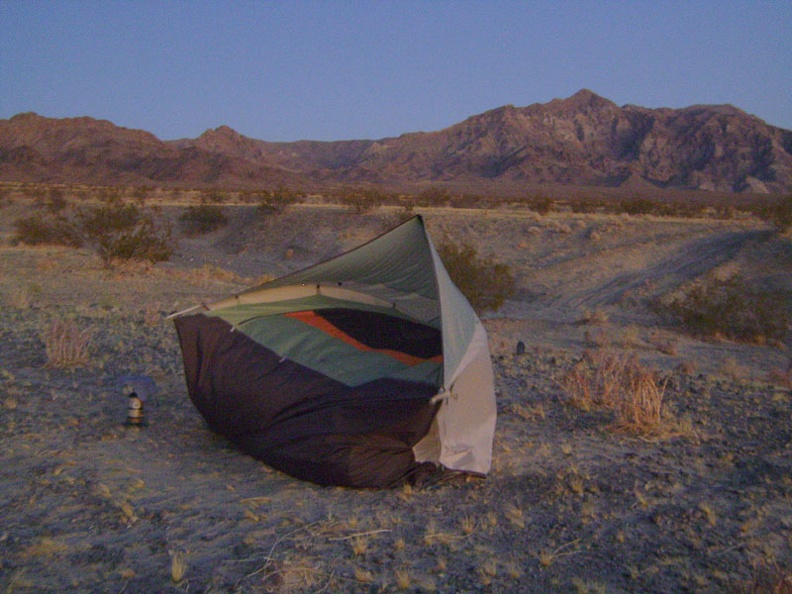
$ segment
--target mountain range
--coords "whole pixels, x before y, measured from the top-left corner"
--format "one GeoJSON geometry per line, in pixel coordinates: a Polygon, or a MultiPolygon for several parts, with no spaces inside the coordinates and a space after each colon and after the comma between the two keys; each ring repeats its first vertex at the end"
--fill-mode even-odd
{"type": "Polygon", "coordinates": [[[620,106],[584,88],[571,97],[523,107],[508,105],[479,114],[439,131],[406,133],[398,137],[374,140],[271,142],[249,138],[226,126],[205,131],[199,138],[163,141],[149,132],[119,127],[110,122],[87,117],[53,119],[27,112],[0,122],[0,181],[242,188],[270,188],[280,185],[306,189],[360,184],[399,188],[433,185],[484,188],[502,192],[518,192],[541,184],[766,193],[792,192],[792,131],[772,126],[732,105],[697,105],[679,109],[620,106]]]}

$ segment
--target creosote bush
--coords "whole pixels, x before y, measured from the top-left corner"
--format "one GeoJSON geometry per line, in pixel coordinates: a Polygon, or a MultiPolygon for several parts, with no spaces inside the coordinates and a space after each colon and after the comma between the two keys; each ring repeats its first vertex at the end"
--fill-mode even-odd
{"type": "Polygon", "coordinates": [[[694,284],[685,291],[659,306],[660,313],[667,313],[674,317],[685,330],[694,334],[705,336],[721,336],[732,339],[762,343],[768,340],[783,340],[789,325],[789,314],[782,294],[765,291],[758,287],[753,287],[737,274],[724,279],[712,277],[694,284]]]}
{"type": "Polygon", "coordinates": [[[157,222],[153,215],[142,210],[136,204],[123,204],[118,198],[109,198],[98,206],[82,207],[69,217],[59,213],[46,216],[36,215],[15,220],[15,241],[31,245],[45,244],[78,247],[89,246],[98,254],[105,266],[109,268],[114,260],[134,260],[156,262],[168,260],[173,250],[170,227],[157,222]]]}
{"type": "Polygon", "coordinates": [[[203,203],[197,206],[188,206],[182,213],[179,218],[180,225],[184,233],[189,236],[197,236],[209,233],[219,229],[227,225],[228,220],[223,211],[221,206],[216,204],[203,203]]]}
{"type": "Polygon", "coordinates": [[[301,202],[304,198],[304,193],[298,190],[293,190],[284,186],[279,186],[273,191],[262,191],[251,194],[258,199],[258,205],[257,209],[260,216],[266,216],[282,214],[289,206],[301,202]]]}
{"type": "Polygon", "coordinates": [[[46,218],[40,215],[34,215],[27,217],[21,218],[14,221],[15,234],[13,239],[17,242],[32,245],[60,245],[77,248],[83,246],[83,240],[78,231],[71,223],[62,217],[46,218]]]}
{"type": "Polygon", "coordinates": [[[792,194],[788,194],[779,198],[775,202],[760,205],[759,212],[759,216],[774,225],[781,232],[792,230],[792,194]]]}
{"type": "Polygon", "coordinates": [[[467,244],[457,245],[447,240],[438,249],[439,254],[452,280],[469,301],[475,310],[480,313],[486,311],[497,311],[507,299],[511,298],[516,293],[516,283],[510,266],[500,263],[496,263],[489,257],[481,258],[475,248],[467,244]]]}
{"type": "Polygon", "coordinates": [[[148,261],[153,263],[168,260],[173,251],[170,227],[158,224],[152,215],[143,211],[136,204],[124,204],[119,200],[110,200],[101,205],[79,210],[77,217],[77,226],[86,243],[94,249],[106,267],[111,267],[114,259],[148,261]]]}
{"type": "Polygon", "coordinates": [[[359,215],[370,212],[376,207],[386,202],[388,198],[387,195],[375,189],[346,187],[339,191],[337,195],[340,202],[352,212],[359,215]]]}
{"type": "Polygon", "coordinates": [[[446,188],[435,186],[431,186],[421,191],[415,198],[417,204],[423,206],[436,207],[448,205],[452,199],[451,193],[446,188]]]}

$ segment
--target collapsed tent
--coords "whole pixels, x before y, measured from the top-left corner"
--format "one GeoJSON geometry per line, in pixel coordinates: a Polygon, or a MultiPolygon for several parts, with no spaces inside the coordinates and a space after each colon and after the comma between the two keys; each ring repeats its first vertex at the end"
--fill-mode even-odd
{"type": "Polygon", "coordinates": [[[320,484],[362,487],[394,486],[431,462],[440,468],[482,475],[489,472],[496,415],[492,369],[486,333],[474,310],[448,276],[419,216],[359,247],[324,262],[174,317],[182,352],[189,396],[211,429],[227,437],[243,451],[292,476],[320,484]]]}

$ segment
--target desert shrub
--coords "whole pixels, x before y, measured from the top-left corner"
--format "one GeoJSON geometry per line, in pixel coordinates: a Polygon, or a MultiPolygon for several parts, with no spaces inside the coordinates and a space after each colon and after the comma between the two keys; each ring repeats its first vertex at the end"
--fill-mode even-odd
{"type": "Polygon", "coordinates": [[[516,284],[512,271],[508,265],[494,262],[490,257],[484,258],[479,256],[475,248],[466,244],[459,246],[447,240],[438,248],[439,254],[452,280],[468,300],[477,312],[496,311],[502,306],[505,300],[510,298],[515,294],[516,284]]]}
{"type": "Polygon", "coordinates": [[[619,208],[624,213],[631,215],[651,214],[663,216],[668,216],[673,214],[673,210],[667,205],[657,200],[641,197],[633,197],[621,201],[619,208]]]}
{"type": "Polygon", "coordinates": [[[31,183],[27,182],[29,183],[24,183],[18,188],[23,197],[28,200],[37,200],[40,196],[42,191],[40,187],[36,184],[31,183]]]}
{"type": "Polygon", "coordinates": [[[416,198],[416,203],[421,206],[425,206],[434,207],[447,205],[452,199],[450,192],[445,188],[434,186],[432,186],[421,191],[416,198]]]}
{"type": "Polygon", "coordinates": [[[539,214],[545,215],[551,212],[557,211],[558,207],[555,201],[551,197],[543,195],[538,195],[529,198],[527,201],[528,207],[535,212],[539,214]]]}
{"type": "Polygon", "coordinates": [[[780,340],[784,338],[789,324],[789,315],[783,295],[751,286],[739,274],[723,279],[713,277],[694,284],[685,291],[660,306],[660,310],[673,316],[684,329],[694,334],[705,336],[719,336],[739,340],[761,342],[767,339],[780,340]]]}
{"type": "Polygon", "coordinates": [[[735,594],[792,594],[792,570],[774,560],[760,559],[751,563],[749,579],[741,582],[734,583],[731,591],[735,594]]]}
{"type": "Polygon", "coordinates": [[[581,325],[593,325],[602,326],[607,324],[609,319],[608,313],[601,309],[592,310],[586,309],[583,313],[581,318],[577,323],[581,325]]]}
{"type": "Polygon", "coordinates": [[[50,212],[55,213],[61,212],[69,205],[62,189],[58,187],[52,187],[48,189],[46,199],[46,207],[50,212]]]}
{"type": "Polygon", "coordinates": [[[397,203],[401,208],[404,220],[405,220],[414,216],[416,203],[414,197],[410,196],[402,196],[397,198],[397,203]]]}
{"type": "Polygon", "coordinates": [[[39,214],[14,220],[14,226],[15,230],[14,241],[30,245],[62,245],[70,247],[82,247],[83,241],[78,231],[73,224],[62,218],[44,218],[39,214]]]}
{"type": "Polygon", "coordinates": [[[789,194],[777,200],[779,201],[770,208],[769,217],[771,222],[781,230],[784,231],[792,229],[792,194],[789,194]]]}
{"type": "Polygon", "coordinates": [[[254,193],[258,198],[258,213],[262,216],[266,216],[282,214],[288,207],[301,201],[304,196],[302,192],[293,190],[284,186],[279,186],[273,191],[263,191],[254,193]]]}
{"type": "Polygon", "coordinates": [[[213,189],[204,191],[201,201],[204,203],[220,204],[224,202],[228,199],[228,195],[225,191],[217,189],[213,189]]]}
{"type": "Polygon", "coordinates": [[[111,200],[98,206],[82,209],[77,214],[76,225],[83,240],[96,251],[105,266],[110,267],[114,259],[156,262],[168,260],[173,251],[170,227],[159,224],[151,214],[146,213],[134,204],[124,204],[117,200],[111,200]]]}
{"type": "Polygon", "coordinates": [[[102,202],[110,205],[118,203],[120,201],[122,192],[120,188],[112,187],[101,187],[96,190],[97,198],[102,202]]]}
{"type": "Polygon", "coordinates": [[[450,196],[447,203],[449,207],[458,208],[469,208],[488,209],[496,207],[501,201],[499,198],[470,193],[457,193],[450,196]]]}
{"type": "Polygon", "coordinates": [[[93,333],[92,329],[81,329],[72,321],[58,319],[53,322],[45,332],[43,337],[46,351],[48,367],[72,367],[86,365],[90,360],[90,350],[93,333]]]}
{"type": "Polygon", "coordinates": [[[7,205],[11,203],[11,192],[10,188],[0,185],[0,209],[7,205]]]}
{"type": "Polygon", "coordinates": [[[153,194],[154,188],[150,186],[139,186],[134,188],[132,192],[132,196],[142,208],[146,202],[151,196],[153,194]]]}
{"type": "Polygon", "coordinates": [[[350,211],[356,214],[364,214],[373,210],[380,202],[381,196],[377,190],[349,188],[345,188],[340,191],[339,196],[340,201],[344,206],[348,207],[350,211]]]}
{"type": "Polygon", "coordinates": [[[189,236],[196,236],[206,234],[221,228],[228,224],[228,220],[223,211],[221,206],[214,204],[203,203],[197,206],[188,206],[182,213],[179,218],[180,225],[184,233],[189,236]]]}
{"type": "Polygon", "coordinates": [[[561,386],[571,404],[583,410],[604,409],[614,412],[613,429],[641,435],[659,435],[669,432],[668,418],[664,403],[665,382],[661,381],[652,370],[645,368],[634,356],[622,357],[605,350],[590,351],[562,378],[561,386]]]}

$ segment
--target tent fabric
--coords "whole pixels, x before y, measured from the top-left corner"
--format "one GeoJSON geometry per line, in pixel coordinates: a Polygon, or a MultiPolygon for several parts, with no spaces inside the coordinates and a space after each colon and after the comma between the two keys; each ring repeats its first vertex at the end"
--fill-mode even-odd
{"type": "Polygon", "coordinates": [[[457,471],[485,474],[489,471],[496,416],[492,371],[486,333],[467,300],[450,280],[419,216],[352,251],[305,269],[175,317],[190,397],[211,428],[236,443],[242,450],[291,475],[318,483],[364,487],[386,487],[400,482],[427,461],[457,471]]]}

